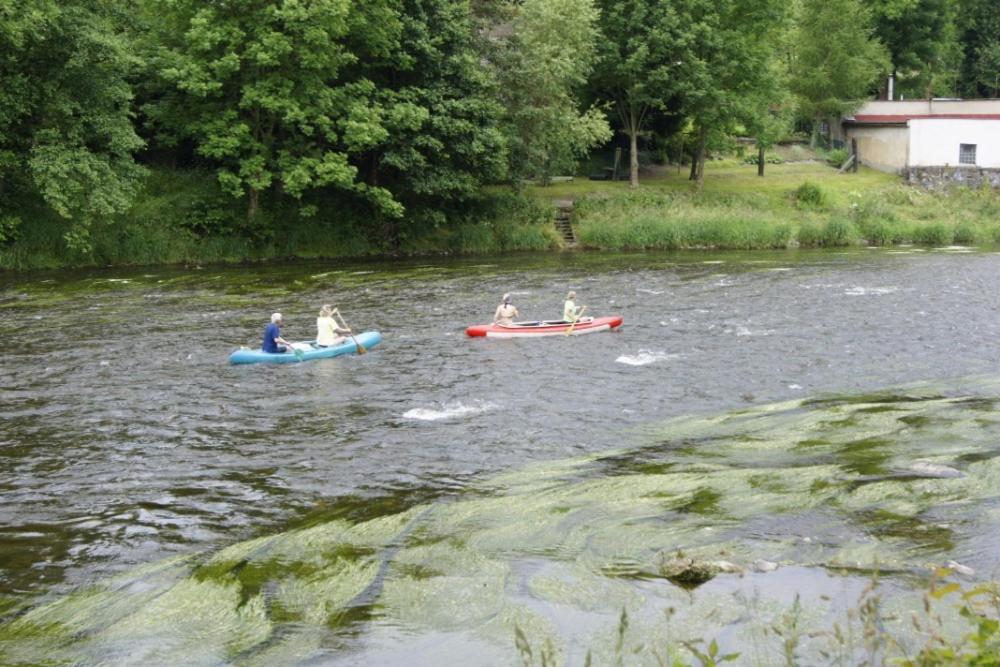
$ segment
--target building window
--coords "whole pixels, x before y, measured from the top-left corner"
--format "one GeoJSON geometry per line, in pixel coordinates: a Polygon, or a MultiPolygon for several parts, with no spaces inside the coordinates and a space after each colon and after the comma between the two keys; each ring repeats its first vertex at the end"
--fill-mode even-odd
{"type": "Polygon", "coordinates": [[[977,145],[973,144],[960,144],[959,164],[976,165],[976,151],[977,145]]]}

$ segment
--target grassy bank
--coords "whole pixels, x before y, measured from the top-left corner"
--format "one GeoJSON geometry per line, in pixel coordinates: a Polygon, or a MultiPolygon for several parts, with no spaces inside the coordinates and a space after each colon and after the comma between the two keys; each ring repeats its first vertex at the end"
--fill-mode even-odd
{"type": "Polygon", "coordinates": [[[389,244],[382,229],[363,212],[332,199],[315,201],[313,214],[304,217],[296,207],[270,208],[265,205],[251,223],[244,216],[244,202],[234,200],[221,192],[213,174],[207,172],[151,169],[137,203],[124,215],[96,222],[91,229],[91,251],[82,254],[67,247],[64,237],[70,225],[49,209],[26,201],[19,212],[20,222],[12,239],[0,242],[0,271],[83,266],[110,266],[172,264],[231,263],[285,258],[360,257],[394,254],[450,254],[552,249],[558,247],[559,239],[551,223],[551,210],[548,203],[500,190],[486,192],[466,213],[433,220],[401,220],[398,243],[389,244]]]}
{"type": "Polygon", "coordinates": [[[576,181],[531,189],[531,194],[541,200],[570,198],[576,200],[576,230],[584,247],[607,249],[655,249],[718,248],[743,249],[832,246],[859,244],[888,245],[910,243],[932,245],[1000,243],[1000,192],[957,188],[946,192],[930,192],[905,185],[895,176],[864,168],[858,174],[841,174],[819,161],[768,165],[765,177],[757,177],[755,167],[731,161],[721,161],[708,164],[703,189],[698,192],[687,179],[686,171],[666,170],[645,180],[637,191],[630,191],[627,183],[576,181]]]}
{"type": "Polygon", "coordinates": [[[243,215],[243,203],[222,194],[212,173],[153,169],[135,206],[124,215],[93,224],[91,251],[83,253],[68,248],[63,238],[70,225],[46,208],[25,204],[15,238],[0,242],[0,271],[79,266],[227,263],[289,258],[360,257],[394,254],[465,254],[556,249],[561,243],[551,222],[553,199],[573,199],[576,203],[575,229],[583,247],[599,249],[675,249],[698,248],[751,249],[872,244],[980,245],[1000,242],[1000,191],[956,189],[932,193],[905,185],[898,177],[863,168],[858,174],[842,174],[820,161],[768,164],[766,177],[756,177],[756,167],[732,159],[708,163],[703,189],[697,191],[687,179],[687,170],[670,168],[645,176],[639,189],[631,192],[627,183],[578,180],[545,187],[530,186],[524,195],[516,195],[502,187],[490,188],[462,213],[430,219],[401,221],[399,238],[390,245],[379,225],[363,212],[332,200],[315,202],[313,214],[305,218],[296,208],[264,208],[251,224],[243,215]]]}

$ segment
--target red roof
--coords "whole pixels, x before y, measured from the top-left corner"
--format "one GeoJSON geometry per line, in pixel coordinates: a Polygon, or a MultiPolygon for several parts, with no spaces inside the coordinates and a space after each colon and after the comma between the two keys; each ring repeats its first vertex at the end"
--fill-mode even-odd
{"type": "Polygon", "coordinates": [[[858,114],[853,117],[848,119],[860,123],[904,123],[909,120],[914,119],[962,119],[985,120],[1000,120],[1000,114],[966,114],[945,113],[941,114],[895,114],[891,115],[885,114],[858,114]]]}

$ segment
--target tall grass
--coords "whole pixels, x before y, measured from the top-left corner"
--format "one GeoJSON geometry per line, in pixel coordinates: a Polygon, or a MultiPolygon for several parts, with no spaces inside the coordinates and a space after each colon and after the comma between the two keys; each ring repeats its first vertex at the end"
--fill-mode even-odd
{"type": "Polygon", "coordinates": [[[577,232],[585,247],[605,249],[752,249],[802,247],[836,247],[860,244],[878,245],[915,244],[943,247],[954,243],[983,245],[1000,242],[1000,192],[957,190],[942,194],[932,194],[900,184],[892,187],[849,193],[845,206],[820,185],[807,181],[788,191],[782,202],[762,193],[739,190],[712,193],[647,191],[595,195],[577,200],[577,232]]]}
{"type": "Polygon", "coordinates": [[[792,225],[767,211],[753,208],[738,197],[712,201],[675,195],[663,196],[626,195],[585,201],[577,207],[577,234],[583,246],[610,249],[653,249],[674,250],[688,248],[722,248],[745,249],[786,248],[791,244],[794,231],[792,225]]]}

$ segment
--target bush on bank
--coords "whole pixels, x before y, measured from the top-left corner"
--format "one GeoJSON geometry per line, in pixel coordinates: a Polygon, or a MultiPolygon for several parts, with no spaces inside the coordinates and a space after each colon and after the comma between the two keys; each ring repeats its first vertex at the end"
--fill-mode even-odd
{"type": "Polygon", "coordinates": [[[903,244],[945,246],[953,244],[982,245],[1000,243],[1000,192],[960,190],[932,194],[902,185],[863,193],[850,192],[846,202],[836,202],[821,186],[807,181],[789,192],[786,204],[778,204],[755,192],[710,193],[682,192],[600,194],[577,200],[577,233],[584,247],[604,249],[757,249],[793,247],[838,247],[862,244],[885,246],[903,244]]]}
{"type": "Polygon", "coordinates": [[[128,213],[94,224],[90,230],[91,249],[87,254],[72,250],[63,239],[69,224],[46,207],[27,201],[20,208],[19,223],[0,238],[0,271],[81,266],[229,263],[285,258],[354,257],[393,254],[476,253],[550,249],[558,247],[560,241],[551,222],[551,207],[525,196],[505,191],[484,191],[465,213],[448,215],[440,213],[407,220],[396,244],[389,245],[381,228],[366,211],[335,201],[318,198],[305,208],[282,207],[261,209],[252,223],[247,221],[242,203],[221,192],[214,176],[210,172],[151,169],[141,195],[128,213]]]}
{"type": "Polygon", "coordinates": [[[904,185],[887,175],[868,171],[846,176],[821,165],[777,165],[766,179],[757,179],[743,164],[713,166],[702,192],[692,191],[682,173],[653,179],[634,193],[624,183],[579,181],[520,193],[489,187],[461,211],[415,213],[398,224],[395,242],[390,245],[382,225],[361,208],[317,196],[305,207],[263,208],[251,224],[245,219],[243,203],[221,192],[212,173],[151,168],[141,195],[128,213],[93,224],[88,254],[71,250],[63,237],[69,225],[45,207],[25,201],[14,219],[0,220],[0,270],[91,266],[242,262],[284,258],[355,257],[398,254],[463,254],[550,250],[562,246],[552,222],[554,198],[575,199],[574,226],[582,247],[607,250],[754,249],[848,246],[858,244],[988,245],[1000,243],[1000,191],[960,189],[934,193],[904,185]]]}

